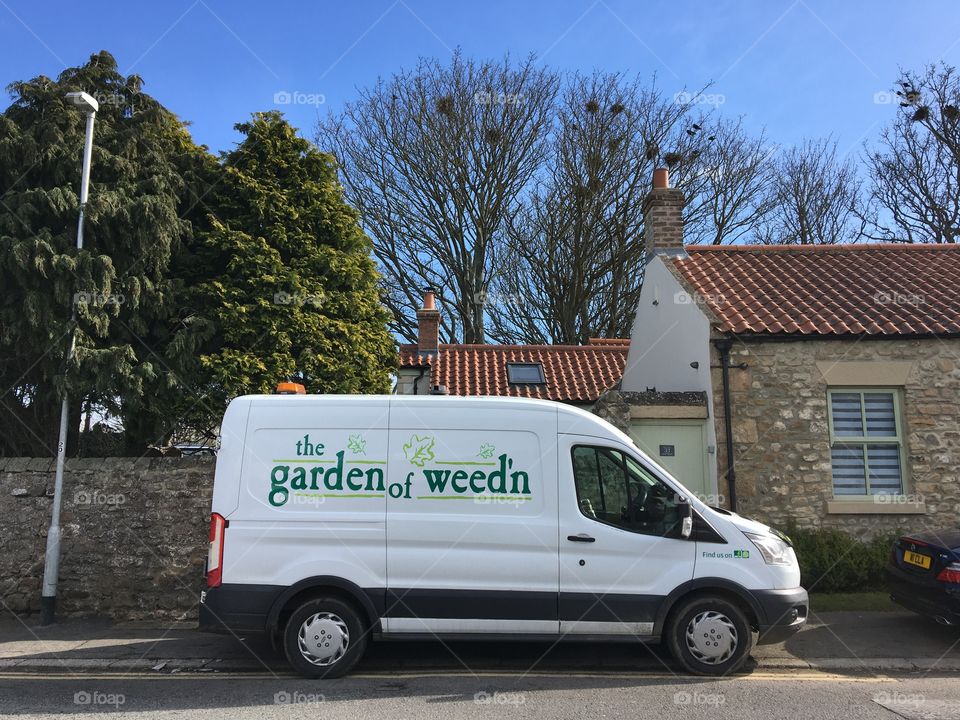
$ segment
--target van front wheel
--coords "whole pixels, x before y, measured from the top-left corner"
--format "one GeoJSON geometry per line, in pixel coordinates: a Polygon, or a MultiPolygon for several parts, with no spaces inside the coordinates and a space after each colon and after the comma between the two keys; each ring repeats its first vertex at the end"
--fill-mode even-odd
{"type": "Polygon", "coordinates": [[[746,615],[739,607],[723,598],[715,596],[700,596],[683,603],[672,615],[666,631],[668,644],[673,655],[689,672],[701,675],[723,676],[736,671],[745,663],[753,644],[752,630],[746,615]]]}
{"type": "Polygon", "coordinates": [[[290,616],[285,626],[283,640],[286,657],[295,670],[306,677],[315,678],[336,678],[348,673],[363,655],[367,641],[365,629],[358,613],[348,604],[338,598],[330,597],[322,597],[309,600],[300,605],[290,616]]]}

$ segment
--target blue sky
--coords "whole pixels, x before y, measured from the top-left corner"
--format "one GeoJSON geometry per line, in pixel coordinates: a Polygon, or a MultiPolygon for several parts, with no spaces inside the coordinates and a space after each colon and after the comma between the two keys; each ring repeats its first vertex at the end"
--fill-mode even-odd
{"type": "Polygon", "coordinates": [[[353,0],[309,3],[196,0],[127,3],[0,0],[0,42],[3,48],[2,84],[43,74],[53,76],[104,48],[116,56],[122,72],[140,73],[149,92],[191,124],[195,139],[217,151],[231,148],[238,138],[232,126],[254,111],[279,108],[309,137],[317,118],[354,97],[356,90],[415,62],[419,56],[447,57],[459,45],[468,56],[485,57],[534,53],[558,69],[604,69],[656,75],[667,93],[697,88],[712,80],[722,114],[744,117],[751,130],[766,127],[772,141],[788,145],[804,137],[836,136],[841,152],[857,152],[894,113],[895,106],[884,102],[900,67],[917,69],[937,60],[960,65],[960,4],[954,0],[845,2],[817,0],[738,0],[641,2],[624,0],[483,1],[467,3],[433,0],[353,0]],[[275,95],[296,92],[302,104],[276,105],[275,95]]]}

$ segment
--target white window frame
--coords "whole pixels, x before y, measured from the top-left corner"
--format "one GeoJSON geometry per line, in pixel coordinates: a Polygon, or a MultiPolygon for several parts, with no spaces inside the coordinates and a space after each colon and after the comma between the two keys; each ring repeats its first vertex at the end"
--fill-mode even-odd
{"type": "Polygon", "coordinates": [[[901,487],[899,493],[881,493],[893,497],[904,497],[908,491],[909,474],[903,430],[902,410],[903,406],[902,388],[889,386],[832,386],[827,389],[827,410],[831,456],[831,490],[834,501],[848,501],[861,502],[865,500],[873,501],[879,494],[870,494],[870,475],[867,445],[896,445],[898,449],[901,487]],[[864,469],[864,487],[867,493],[862,495],[846,494],[836,494],[832,466],[832,451],[837,446],[858,446],[862,448],[864,469]],[[883,393],[892,395],[893,400],[895,428],[896,434],[892,436],[867,436],[866,404],[864,394],[883,393]],[[860,394],[861,421],[863,436],[839,436],[835,434],[832,396],[836,394],[860,394]]]}

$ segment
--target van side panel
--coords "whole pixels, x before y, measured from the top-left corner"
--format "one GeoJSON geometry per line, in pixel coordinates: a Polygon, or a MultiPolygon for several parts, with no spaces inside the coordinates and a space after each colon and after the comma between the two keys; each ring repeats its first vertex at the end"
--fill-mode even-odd
{"type": "Polygon", "coordinates": [[[383,628],[387,633],[443,633],[498,632],[555,633],[558,629],[557,603],[559,582],[556,465],[556,410],[547,406],[477,401],[474,407],[417,404],[396,399],[392,405],[387,510],[387,560],[388,590],[383,628]]]}
{"type": "Polygon", "coordinates": [[[228,516],[229,525],[225,533],[223,584],[270,586],[278,592],[304,579],[317,576],[334,576],[382,594],[386,581],[385,527],[389,397],[281,397],[253,398],[243,451],[243,461],[237,509],[228,516]]]}

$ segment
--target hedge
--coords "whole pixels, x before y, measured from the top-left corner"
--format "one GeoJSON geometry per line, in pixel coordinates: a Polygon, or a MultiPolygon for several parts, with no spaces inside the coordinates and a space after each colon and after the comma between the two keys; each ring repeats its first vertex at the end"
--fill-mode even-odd
{"type": "Polygon", "coordinates": [[[883,568],[887,562],[894,542],[902,533],[892,533],[864,542],[841,531],[829,529],[812,530],[790,529],[788,533],[794,545],[801,571],[801,583],[808,591],[816,593],[863,592],[885,590],[883,568]]]}

